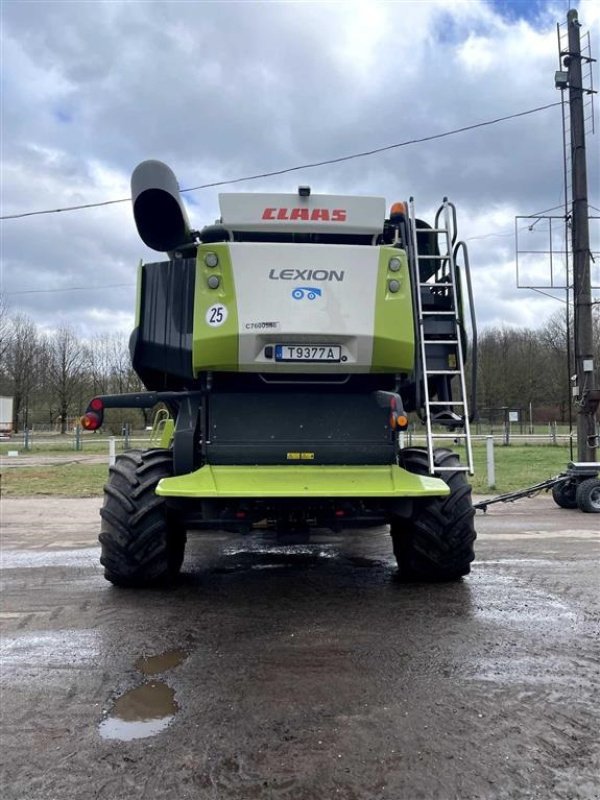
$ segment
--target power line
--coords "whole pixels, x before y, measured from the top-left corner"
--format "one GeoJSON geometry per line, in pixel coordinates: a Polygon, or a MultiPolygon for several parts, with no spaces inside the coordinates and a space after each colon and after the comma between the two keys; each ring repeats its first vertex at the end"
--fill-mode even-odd
{"type": "MultiPolygon", "coordinates": [[[[508,228],[506,232],[493,232],[486,234],[472,236],[465,239],[465,241],[471,241],[492,238],[502,238],[513,237],[515,234],[512,228],[508,233],[508,228]]],[[[549,212],[563,207],[563,204],[540,211],[526,216],[526,218],[534,218],[539,217],[549,212]]],[[[525,225],[518,230],[525,230],[530,226],[525,225]]]]}
{"type": "MultiPolygon", "coordinates": [[[[34,294],[55,293],[73,291],[91,291],[116,288],[130,288],[136,285],[133,283],[124,283],[99,286],[81,287],[69,287],[57,289],[47,289],[25,290],[6,292],[3,293],[8,296],[34,294]]],[[[478,235],[466,238],[465,241],[472,241],[490,238],[501,238],[514,237],[514,228],[508,232],[491,232],[486,234],[478,235]]],[[[531,219],[546,213],[563,207],[564,206],[560,205],[528,215],[531,219]]],[[[526,230],[528,226],[524,226],[519,230],[526,230]]]]}
{"type": "MultiPolygon", "coordinates": [[[[370,156],[411,145],[435,140],[532,114],[561,105],[560,101],[524,111],[440,133],[375,148],[357,153],[247,176],[203,184],[181,190],[182,193],[190,192],[282,175],[301,170],[336,164],[370,156]]],[[[83,204],[61,208],[26,212],[10,215],[0,216],[0,220],[5,220],[94,208],[129,202],[130,198],[119,199],[83,204]]]]}
{"type": "Polygon", "coordinates": [[[5,292],[4,294],[8,296],[47,293],[55,293],[73,291],[93,291],[105,289],[131,287],[135,286],[135,283],[122,283],[116,284],[99,286],[67,287],[63,288],[47,289],[25,290],[5,292]]]}

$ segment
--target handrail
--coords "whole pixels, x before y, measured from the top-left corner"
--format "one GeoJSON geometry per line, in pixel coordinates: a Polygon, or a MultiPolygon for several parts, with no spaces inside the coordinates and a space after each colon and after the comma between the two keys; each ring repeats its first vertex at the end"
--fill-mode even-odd
{"type": "Polygon", "coordinates": [[[471,392],[470,413],[469,418],[472,422],[477,416],[477,381],[478,359],[478,336],[473,294],[470,265],[467,247],[465,241],[458,241],[454,248],[454,261],[457,265],[457,259],[460,252],[462,252],[467,290],[472,333],[471,376],[471,392]]]}
{"type": "Polygon", "coordinates": [[[455,205],[449,201],[447,197],[443,197],[443,204],[439,208],[435,217],[434,228],[439,230],[439,220],[441,216],[445,211],[446,207],[450,209],[452,213],[452,229],[451,244],[453,247],[457,239],[457,214],[455,205]]]}

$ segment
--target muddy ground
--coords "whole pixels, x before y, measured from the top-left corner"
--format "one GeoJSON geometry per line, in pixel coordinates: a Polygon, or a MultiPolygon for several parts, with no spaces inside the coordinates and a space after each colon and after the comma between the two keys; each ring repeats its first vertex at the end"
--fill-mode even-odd
{"type": "Polygon", "coordinates": [[[97,558],[98,500],[10,499],[2,500],[2,789],[6,800],[183,800],[187,798],[287,798],[291,800],[542,798],[600,798],[599,716],[597,686],[599,666],[599,516],[558,509],[547,495],[478,514],[478,559],[469,578],[455,585],[400,585],[396,580],[389,538],[385,529],[345,535],[322,534],[311,543],[284,550],[266,534],[252,540],[217,533],[191,536],[181,586],[171,591],[124,591],[105,583],[97,558]]]}

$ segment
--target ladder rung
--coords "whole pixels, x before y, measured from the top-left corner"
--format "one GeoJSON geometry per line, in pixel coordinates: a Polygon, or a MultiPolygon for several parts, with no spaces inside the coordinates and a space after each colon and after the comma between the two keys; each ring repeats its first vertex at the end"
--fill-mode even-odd
{"type": "Polygon", "coordinates": [[[424,288],[451,288],[449,289],[455,288],[451,282],[432,282],[434,283],[426,282],[421,282],[419,285],[424,288]]]}
{"type": "Polygon", "coordinates": [[[450,340],[427,339],[424,339],[424,344],[437,344],[435,345],[446,344],[457,345],[459,341],[454,339],[450,340]]]}
{"type": "Polygon", "coordinates": [[[415,228],[415,231],[418,232],[441,233],[448,233],[448,230],[445,228],[415,228]]]}
{"type": "Polygon", "coordinates": [[[428,315],[426,316],[437,315],[455,315],[455,311],[443,311],[445,310],[439,311],[441,310],[435,311],[424,311],[426,310],[422,311],[422,315],[428,315]]]}
{"type": "Polygon", "coordinates": [[[458,405],[463,406],[465,405],[464,401],[430,401],[428,405],[431,406],[451,406],[458,405]]]}
{"type": "Polygon", "coordinates": [[[425,375],[459,375],[461,374],[460,370],[429,370],[425,369],[425,375]]]}
{"type": "Polygon", "coordinates": [[[457,466],[455,467],[434,467],[434,472],[449,472],[451,471],[466,472],[470,471],[468,466],[457,466]]]}
{"type": "Polygon", "coordinates": [[[466,435],[466,433],[457,433],[439,434],[433,433],[431,438],[438,439],[451,439],[464,438],[466,435]]]}
{"type": "Polygon", "coordinates": [[[433,255],[417,255],[417,260],[445,260],[450,258],[449,254],[441,255],[435,255],[431,254],[433,255]]]}

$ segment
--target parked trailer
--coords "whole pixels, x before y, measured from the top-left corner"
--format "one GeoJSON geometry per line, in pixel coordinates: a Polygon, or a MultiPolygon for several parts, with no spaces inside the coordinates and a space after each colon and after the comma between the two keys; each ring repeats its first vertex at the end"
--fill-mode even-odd
{"type": "Polygon", "coordinates": [[[13,431],[13,397],[2,396],[0,399],[0,435],[10,435],[13,431]]]}
{"type": "Polygon", "coordinates": [[[511,502],[524,498],[532,497],[543,491],[551,491],[553,499],[561,508],[570,509],[578,508],[582,511],[589,513],[600,513],[600,462],[569,462],[566,471],[532,486],[502,494],[488,500],[480,501],[473,506],[476,510],[487,511],[488,506],[498,503],[511,502]]]}

